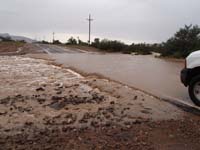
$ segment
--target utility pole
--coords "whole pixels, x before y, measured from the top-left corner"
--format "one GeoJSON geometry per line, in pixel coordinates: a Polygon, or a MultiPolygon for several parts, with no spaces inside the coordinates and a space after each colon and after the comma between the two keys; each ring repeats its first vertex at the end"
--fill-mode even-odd
{"type": "Polygon", "coordinates": [[[90,46],[91,40],[91,22],[94,20],[90,17],[92,16],[89,14],[89,18],[87,18],[87,19],[89,23],[89,38],[88,43],[90,46]]]}
{"type": "Polygon", "coordinates": [[[53,31],[53,38],[52,43],[54,43],[55,39],[54,35],[55,37],[55,33],[53,31]]]}

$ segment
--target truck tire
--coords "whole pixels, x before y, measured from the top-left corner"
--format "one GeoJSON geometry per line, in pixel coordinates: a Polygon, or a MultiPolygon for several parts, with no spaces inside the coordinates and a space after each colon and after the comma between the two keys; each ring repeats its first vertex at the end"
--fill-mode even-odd
{"type": "Polygon", "coordinates": [[[198,106],[200,106],[200,75],[199,75],[195,77],[190,81],[190,82],[188,90],[189,91],[189,95],[191,99],[194,103],[195,104],[198,106]]]}

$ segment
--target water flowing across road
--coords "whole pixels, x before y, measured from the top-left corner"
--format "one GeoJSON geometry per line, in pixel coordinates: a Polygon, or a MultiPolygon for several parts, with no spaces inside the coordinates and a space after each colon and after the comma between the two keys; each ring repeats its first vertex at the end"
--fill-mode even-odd
{"type": "Polygon", "coordinates": [[[72,67],[84,72],[89,73],[93,73],[100,74],[104,76],[142,90],[157,96],[165,98],[170,98],[182,100],[185,102],[193,104],[189,98],[187,90],[180,82],[180,72],[183,67],[183,62],[178,62],[157,58],[150,56],[133,55],[119,54],[113,54],[89,53],[63,49],[64,53],[52,53],[54,51],[54,47],[48,47],[49,51],[52,55],[52,57],[56,59],[56,61],[68,67],[72,67]]]}

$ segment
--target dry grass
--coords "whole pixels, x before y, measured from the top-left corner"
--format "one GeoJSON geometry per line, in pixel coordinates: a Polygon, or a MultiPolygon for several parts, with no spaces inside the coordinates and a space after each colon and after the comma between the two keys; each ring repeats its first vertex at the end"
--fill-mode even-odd
{"type": "Polygon", "coordinates": [[[14,52],[18,51],[18,48],[23,47],[25,43],[19,42],[0,42],[0,53],[14,52]]]}

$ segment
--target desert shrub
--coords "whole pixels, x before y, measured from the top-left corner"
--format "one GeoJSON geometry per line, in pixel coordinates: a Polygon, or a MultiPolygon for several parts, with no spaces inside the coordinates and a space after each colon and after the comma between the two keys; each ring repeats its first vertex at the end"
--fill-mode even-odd
{"type": "Polygon", "coordinates": [[[72,37],[70,37],[67,42],[66,44],[69,45],[77,45],[77,43],[78,43],[76,39],[72,37]]]}
{"type": "Polygon", "coordinates": [[[164,43],[164,49],[162,52],[162,56],[169,56],[176,57],[180,58],[185,57],[192,52],[200,49],[200,29],[198,25],[192,26],[194,25],[188,25],[190,26],[185,25],[185,27],[180,29],[179,31],[175,33],[173,37],[172,37],[164,43]]]}
{"type": "Polygon", "coordinates": [[[96,47],[97,48],[102,50],[114,52],[118,52],[122,51],[127,48],[127,45],[120,41],[114,40],[112,40],[104,39],[100,41],[100,40],[96,38],[92,44],[92,46],[96,47]]]}
{"type": "Polygon", "coordinates": [[[58,40],[54,40],[53,43],[54,44],[63,44],[58,40]]]}

